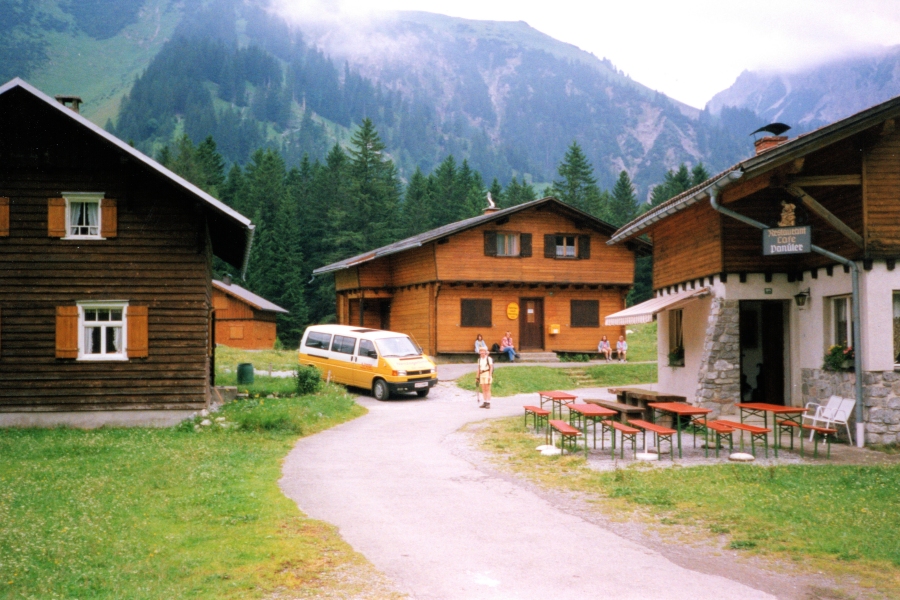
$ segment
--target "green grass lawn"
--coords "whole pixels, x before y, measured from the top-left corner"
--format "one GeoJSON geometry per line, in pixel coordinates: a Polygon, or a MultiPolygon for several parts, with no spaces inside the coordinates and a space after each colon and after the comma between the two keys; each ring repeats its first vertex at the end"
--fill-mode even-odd
{"type": "Polygon", "coordinates": [[[256,598],[280,592],[292,597],[336,592],[344,598],[381,576],[343,541],[332,526],[305,518],[277,486],[282,461],[296,440],[364,413],[340,387],[328,386],[316,395],[275,399],[253,398],[228,404],[211,418],[225,417],[227,429],[217,423],[196,430],[194,421],[169,429],[8,429],[0,432],[0,598],[256,598]]]}
{"type": "Polygon", "coordinates": [[[490,422],[479,434],[483,447],[495,454],[503,465],[520,475],[549,487],[584,492],[595,505],[607,512],[651,520],[673,536],[685,535],[685,528],[695,536],[724,537],[728,548],[806,563],[816,570],[859,578],[863,585],[874,586],[889,597],[900,597],[900,513],[896,490],[900,490],[900,466],[792,465],[765,467],[729,464],[696,467],[650,468],[646,464],[627,461],[628,467],[610,472],[598,472],[587,467],[582,455],[543,457],[533,449],[544,440],[523,430],[521,417],[490,422]]]}
{"type": "MultiPolygon", "coordinates": [[[[657,364],[625,364],[615,363],[607,365],[586,365],[578,367],[557,368],[553,367],[505,367],[497,365],[494,372],[494,381],[492,385],[492,396],[499,397],[548,390],[564,390],[585,387],[603,387],[644,383],[652,383],[657,381],[657,364]]],[[[459,378],[456,382],[458,386],[466,390],[475,391],[475,382],[474,373],[459,378]]]]}
{"type": "MultiPolygon", "coordinates": [[[[642,324],[628,325],[627,330],[633,331],[627,335],[628,347],[628,360],[632,362],[645,361],[655,361],[658,359],[657,354],[657,324],[655,321],[650,323],[642,324]]],[[[615,349],[615,340],[611,344],[615,349]]]]}

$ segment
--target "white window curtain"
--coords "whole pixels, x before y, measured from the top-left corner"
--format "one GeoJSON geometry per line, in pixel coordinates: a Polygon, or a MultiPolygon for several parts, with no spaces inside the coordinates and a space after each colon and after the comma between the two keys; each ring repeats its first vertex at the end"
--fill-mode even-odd
{"type": "Polygon", "coordinates": [[[81,235],[99,235],[99,202],[70,202],[70,235],[80,236],[81,235]]]}

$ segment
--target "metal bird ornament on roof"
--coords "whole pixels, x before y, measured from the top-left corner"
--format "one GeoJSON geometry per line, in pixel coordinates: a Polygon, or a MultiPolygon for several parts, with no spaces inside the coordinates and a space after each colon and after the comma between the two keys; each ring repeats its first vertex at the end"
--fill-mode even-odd
{"type": "Polygon", "coordinates": [[[776,136],[780,135],[792,128],[786,124],[780,123],[772,123],[761,127],[750,134],[751,135],[762,132],[770,133],[776,136]]]}

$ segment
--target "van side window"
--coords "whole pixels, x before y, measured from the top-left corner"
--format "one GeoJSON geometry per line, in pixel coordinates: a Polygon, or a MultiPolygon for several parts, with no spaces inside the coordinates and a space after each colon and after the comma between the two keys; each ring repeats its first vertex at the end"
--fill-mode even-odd
{"type": "Polygon", "coordinates": [[[331,341],[331,334],[322,333],[320,332],[310,332],[305,343],[306,347],[311,348],[318,348],[327,350],[329,348],[331,341]]]}
{"type": "Polygon", "coordinates": [[[361,339],[359,343],[358,355],[360,356],[372,358],[377,358],[377,354],[374,343],[369,340],[361,339]]]}
{"type": "Polygon", "coordinates": [[[335,335],[331,350],[335,352],[346,354],[353,354],[356,344],[356,338],[344,336],[335,335]]]}

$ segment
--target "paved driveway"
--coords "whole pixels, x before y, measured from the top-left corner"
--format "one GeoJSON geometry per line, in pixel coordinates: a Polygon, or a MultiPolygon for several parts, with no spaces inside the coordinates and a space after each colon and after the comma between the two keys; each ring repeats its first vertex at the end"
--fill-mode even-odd
{"type": "Polygon", "coordinates": [[[533,397],[495,399],[491,411],[478,408],[473,394],[460,391],[453,383],[441,382],[427,399],[394,400],[380,403],[366,396],[358,400],[370,410],[368,415],[299,441],[286,460],[280,485],[308,516],[338,525],[343,538],[413,598],[430,599],[479,598],[557,598],[675,599],[774,598],[769,594],[727,577],[680,566],[654,549],[621,536],[538,493],[533,488],[484,466],[460,429],[464,424],[489,417],[520,414],[523,401],[533,403],[533,397]]]}

